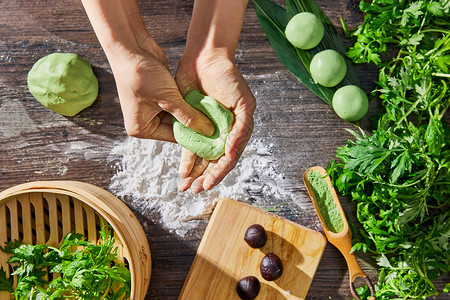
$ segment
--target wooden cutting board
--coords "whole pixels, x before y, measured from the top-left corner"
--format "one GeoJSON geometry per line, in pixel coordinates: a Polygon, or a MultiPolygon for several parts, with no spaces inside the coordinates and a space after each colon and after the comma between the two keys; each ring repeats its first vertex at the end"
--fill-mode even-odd
{"type": "Polygon", "coordinates": [[[261,290],[256,300],[297,299],[305,299],[307,293],[327,243],[326,238],[320,233],[247,204],[226,198],[220,200],[216,207],[203,237],[180,295],[179,299],[194,300],[200,300],[241,299],[237,296],[236,289],[237,282],[242,278],[248,276],[255,276],[261,281],[261,290]],[[282,276],[277,280],[270,282],[263,279],[259,270],[260,261],[267,253],[273,253],[279,256],[283,262],[284,270],[282,276]],[[254,224],[260,224],[266,229],[268,240],[264,247],[257,249],[250,248],[244,240],[244,235],[247,228],[254,224]]]}

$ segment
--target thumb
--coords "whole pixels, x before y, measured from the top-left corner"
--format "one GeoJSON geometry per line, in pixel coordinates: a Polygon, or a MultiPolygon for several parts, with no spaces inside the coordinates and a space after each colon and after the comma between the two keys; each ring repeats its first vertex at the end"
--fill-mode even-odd
{"type": "Polygon", "coordinates": [[[179,93],[177,93],[177,96],[171,97],[171,102],[162,101],[159,105],[163,110],[168,112],[176,118],[180,123],[189,128],[197,132],[207,136],[211,136],[214,132],[215,128],[211,120],[204,114],[190,105],[183,99],[179,93]]]}

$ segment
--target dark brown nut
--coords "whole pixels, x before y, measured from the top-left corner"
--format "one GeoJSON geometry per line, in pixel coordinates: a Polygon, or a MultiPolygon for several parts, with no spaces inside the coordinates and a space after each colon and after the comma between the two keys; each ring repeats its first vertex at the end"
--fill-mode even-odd
{"type": "Polygon", "coordinates": [[[250,247],[255,248],[260,248],[264,246],[267,241],[267,234],[263,226],[262,226],[258,224],[253,224],[255,225],[251,225],[246,231],[245,234],[244,239],[250,247]]]}
{"type": "Polygon", "coordinates": [[[248,276],[239,280],[236,287],[236,291],[239,297],[244,300],[251,300],[255,299],[258,295],[260,291],[261,286],[259,280],[254,276],[248,276]]]}
{"type": "Polygon", "coordinates": [[[272,253],[270,253],[263,257],[261,261],[260,267],[260,271],[263,278],[268,281],[273,281],[277,279],[282,275],[283,271],[283,265],[281,259],[276,255],[272,253]]]}

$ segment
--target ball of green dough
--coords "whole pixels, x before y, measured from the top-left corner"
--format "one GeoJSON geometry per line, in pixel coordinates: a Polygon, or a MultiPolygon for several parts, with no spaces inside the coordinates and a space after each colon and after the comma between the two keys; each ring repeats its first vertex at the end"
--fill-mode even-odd
{"type": "Polygon", "coordinates": [[[312,13],[308,12],[301,12],[291,18],[286,27],[285,31],[286,37],[289,41],[292,44],[296,47],[304,50],[311,49],[318,45],[322,39],[324,34],[324,27],[322,21],[317,16],[312,13]]]}
{"type": "Polygon", "coordinates": [[[310,68],[311,75],[315,82],[320,84],[326,87],[331,87],[335,86],[341,82],[344,78],[346,74],[347,70],[346,62],[342,55],[335,51],[336,50],[327,49],[316,54],[311,61],[310,68]]]}
{"type": "Polygon", "coordinates": [[[225,145],[227,137],[232,127],[234,120],[233,113],[221,104],[211,97],[202,94],[197,90],[189,93],[185,98],[186,102],[203,113],[209,118],[210,118],[215,127],[215,133],[211,136],[206,136],[186,127],[174,118],[173,121],[173,130],[175,139],[179,144],[198,156],[208,160],[214,160],[220,158],[225,152],[225,145]]]}
{"type": "Polygon", "coordinates": [[[98,81],[89,62],[75,54],[69,53],[53,53],[38,60],[29,72],[27,82],[29,90],[34,97],[43,105],[49,109],[59,114],[66,116],[73,116],[91,105],[97,97],[98,93],[98,81]]]}
{"type": "Polygon", "coordinates": [[[337,90],[334,95],[332,101],[332,105],[334,110],[338,116],[345,120],[350,121],[357,121],[363,118],[368,112],[369,104],[367,96],[362,89],[357,86],[353,85],[347,85],[337,90]]]}

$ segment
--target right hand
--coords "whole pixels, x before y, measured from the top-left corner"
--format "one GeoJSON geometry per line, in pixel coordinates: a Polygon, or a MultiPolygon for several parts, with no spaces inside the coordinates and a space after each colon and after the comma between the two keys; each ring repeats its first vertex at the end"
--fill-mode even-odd
{"type": "Polygon", "coordinates": [[[180,91],[190,91],[198,89],[215,99],[234,113],[234,123],[226,141],[225,154],[217,160],[209,161],[196,156],[187,149],[183,149],[179,172],[183,180],[179,188],[184,191],[190,188],[193,193],[197,193],[210,189],[216,185],[235,167],[251,136],[254,124],[253,115],[256,108],[256,101],[244,78],[236,66],[233,58],[223,49],[208,49],[195,56],[183,55],[177,70],[176,78],[180,91]]]}

